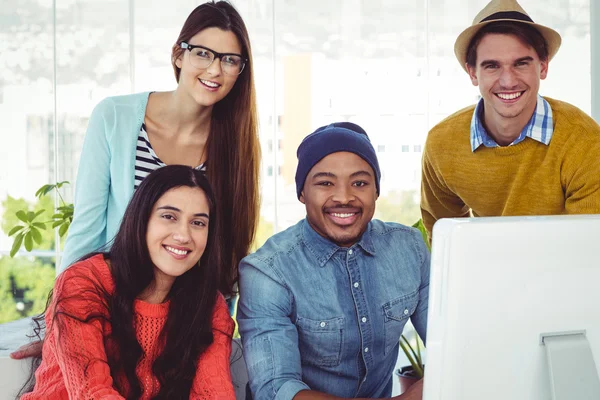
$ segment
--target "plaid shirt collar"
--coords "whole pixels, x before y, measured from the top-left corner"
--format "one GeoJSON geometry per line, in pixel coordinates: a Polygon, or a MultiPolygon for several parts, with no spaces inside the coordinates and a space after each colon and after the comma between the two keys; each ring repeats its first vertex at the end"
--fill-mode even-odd
{"type": "MultiPolygon", "coordinates": [[[[552,110],[549,103],[539,94],[536,109],[531,118],[517,139],[509,145],[513,145],[521,143],[527,136],[548,146],[553,134],[553,125],[552,110]]],[[[483,97],[478,103],[473,114],[470,130],[471,147],[473,152],[482,145],[492,148],[495,147],[500,147],[486,131],[480,118],[483,110],[483,97]]]]}

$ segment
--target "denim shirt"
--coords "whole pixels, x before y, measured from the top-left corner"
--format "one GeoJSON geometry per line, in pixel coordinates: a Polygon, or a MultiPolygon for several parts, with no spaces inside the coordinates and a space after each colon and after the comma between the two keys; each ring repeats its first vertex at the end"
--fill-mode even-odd
{"type": "Polygon", "coordinates": [[[393,372],[397,359],[401,333],[409,317],[422,339],[426,340],[430,256],[419,231],[399,224],[372,220],[358,243],[348,248],[340,247],[317,234],[305,219],[271,238],[255,253],[244,258],[240,264],[240,298],[237,317],[249,375],[250,386],[254,399],[291,399],[301,390],[310,389],[338,396],[379,398],[391,396],[393,372]]]}

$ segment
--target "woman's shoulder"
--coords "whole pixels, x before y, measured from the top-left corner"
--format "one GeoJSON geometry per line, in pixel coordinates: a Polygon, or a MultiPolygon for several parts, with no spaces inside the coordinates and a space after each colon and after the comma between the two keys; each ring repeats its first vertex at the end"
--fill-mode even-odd
{"type": "Polygon", "coordinates": [[[100,103],[106,102],[117,105],[122,105],[133,104],[141,102],[147,102],[150,92],[146,91],[147,92],[141,92],[122,95],[110,96],[103,99],[100,103]]]}
{"type": "Polygon", "coordinates": [[[223,295],[218,291],[214,307],[213,312],[212,324],[214,328],[228,336],[232,337],[235,325],[233,320],[230,315],[228,307],[225,299],[223,295]]]}
{"type": "Polygon", "coordinates": [[[228,307],[225,298],[222,293],[218,291],[216,297],[216,299],[214,307],[214,312],[215,314],[224,312],[223,311],[223,310],[227,310],[227,315],[229,315],[228,307]]]}
{"type": "Polygon", "coordinates": [[[132,94],[114,96],[106,97],[97,104],[94,110],[96,113],[100,112],[104,114],[111,113],[119,114],[120,111],[126,111],[130,112],[132,108],[139,110],[145,110],[150,92],[141,92],[132,94]]]}
{"type": "Polygon", "coordinates": [[[85,320],[91,315],[105,315],[108,309],[108,298],[114,289],[114,285],[103,254],[98,254],[73,264],[58,276],[52,294],[52,309],[55,311],[49,314],[53,316],[57,313],[65,314],[76,319],[85,320]]]}
{"type": "Polygon", "coordinates": [[[108,264],[103,254],[97,254],[74,263],[59,275],[55,286],[55,290],[68,290],[72,288],[84,289],[85,288],[97,288],[110,291],[114,286],[108,264]]]}
{"type": "Polygon", "coordinates": [[[94,108],[91,114],[88,129],[88,134],[93,133],[103,135],[110,141],[116,137],[121,144],[124,140],[129,144],[125,147],[128,152],[136,142],[137,135],[132,134],[138,132],[145,115],[149,92],[142,92],[133,94],[108,97],[100,101],[94,108]]]}

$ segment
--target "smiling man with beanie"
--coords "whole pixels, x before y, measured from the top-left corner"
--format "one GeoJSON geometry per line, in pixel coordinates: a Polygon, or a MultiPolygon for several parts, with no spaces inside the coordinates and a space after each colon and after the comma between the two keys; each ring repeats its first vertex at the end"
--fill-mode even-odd
{"type": "MultiPolygon", "coordinates": [[[[429,279],[429,252],[418,230],[398,224],[372,220],[379,192],[381,174],[375,151],[365,131],[356,124],[341,122],[322,127],[306,137],[299,146],[296,178],[297,196],[306,208],[307,216],[297,224],[271,237],[259,250],[243,259],[240,265],[240,295],[237,318],[242,339],[252,395],[255,400],[279,399],[284,400],[356,398],[385,398],[391,396],[393,372],[398,356],[399,340],[406,322],[410,319],[421,337],[426,341],[426,331],[429,279]]],[[[421,399],[422,385],[420,381],[398,399],[421,399]]]]}
{"type": "Polygon", "coordinates": [[[472,24],[457,37],[454,50],[461,67],[467,72],[472,84],[479,87],[481,99],[477,105],[466,108],[448,117],[429,132],[423,155],[421,202],[423,221],[430,235],[433,225],[438,219],[447,217],[576,214],[600,214],[600,126],[591,118],[573,105],[538,95],[540,80],[547,78],[549,63],[560,47],[561,37],[556,31],[536,23],[515,0],[492,0],[475,18],[472,24]]]}

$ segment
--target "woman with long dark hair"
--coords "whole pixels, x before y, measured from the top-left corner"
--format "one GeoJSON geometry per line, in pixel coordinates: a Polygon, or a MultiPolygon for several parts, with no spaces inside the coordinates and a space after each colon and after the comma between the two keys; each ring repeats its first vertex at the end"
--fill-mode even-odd
{"type": "MultiPolygon", "coordinates": [[[[182,164],[204,171],[215,193],[218,218],[213,223],[217,240],[228,245],[218,248],[215,257],[222,270],[216,278],[220,292],[228,298],[234,295],[238,264],[248,253],[256,231],[259,212],[259,173],[260,151],[251,48],[247,29],[239,13],[226,1],[212,1],[200,5],[188,16],[172,49],[171,60],[177,84],[176,90],[168,92],[148,92],[106,98],[97,105],[91,115],[79,163],[74,204],[74,218],[69,230],[59,272],[79,258],[111,241],[119,227],[125,209],[136,188],[152,170],[171,164],[182,164]]],[[[10,356],[17,359],[38,355],[40,344],[34,342],[15,351],[10,356]]]]}
{"type": "Polygon", "coordinates": [[[223,297],[218,290],[218,278],[222,270],[217,255],[221,244],[215,240],[216,202],[204,173],[190,167],[173,165],[156,170],[146,177],[131,199],[111,248],[107,252],[91,254],[71,266],[58,277],[45,315],[46,333],[43,346],[43,359],[35,374],[35,386],[32,392],[22,395],[21,400],[46,399],[235,399],[229,368],[232,335],[234,326],[223,297]]]}

